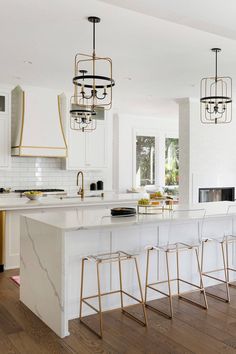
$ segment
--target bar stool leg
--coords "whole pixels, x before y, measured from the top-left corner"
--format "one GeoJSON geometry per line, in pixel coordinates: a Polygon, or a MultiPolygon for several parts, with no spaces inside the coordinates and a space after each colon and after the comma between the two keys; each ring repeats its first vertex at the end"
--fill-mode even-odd
{"type": "Polygon", "coordinates": [[[99,316],[99,322],[100,330],[100,334],[97,335],[101,337],[102,339],[103,335],[103,327],[102,312],[101,297],[100,280],[100,270],[99,268],[100,262],[98,262],[96,263],[97,273],[97,282],[98,292],[98,296],[99,312],[98,310],[99,316]]]}
{"type": "Polygon", "coordinates": [[[147,325],[147,319],[145,306],[143,296],[141,282],[138,266],[136,257],[134,257],[135,264],[136,270],[138,281],[139,289],[140,293],[141,303],[143,311],[144,321],[146,327],[147,325]]]}
{"type": "Polygon", "coordinates": [[[230,283],[229,268],[229,257],[228,242],[228,237],[226,237],[226,243],[225,241],[226,247],[226,261],[227,277],[227,282],[230,283]]]}
{"type": "Polygon", "coordinates": [[[205,306],[205,309],[208,309],[208,305],[206,295],[205,289],[203,283],[203,279],[202,275],[200,262],[199,255],[199,251],[196,247],[195,250],[195,251],[197,262],[198,271],[200,279],[200,285],[201,289],[200,289],[203,294],[205,306]]]}
{"type": "Polygon", "coordinates": [[[225,279],[226,291],[227,298],[226,302],[230,302],[230,297],[228,281],[229,281],[228,278],[228,270],[225,255],[224,246],[224,242],[221,242],[221,246],[223,262],[224,270],[225,279]]]}
{"type": "Polygon", "coordinates": [[[81,283],[80,298],[80,310],[79,317],[80,321],[82,317],[82,310],[83,300],[82,302],[83,297],[83,293],[84,279],[84,266],[85,258],[83,258],[82,261],[81,276],[81,283]]]}
{"type": "Polygon", "coordinates": [[[176,265],[177,269],[176,267],[177,271],[177,291],[179,297],[180,294],[180,283],[179,278],[180,280],[179,271],[179,253],[178,246],[177,244],[176,253],[176,265]]]}
{"type": "Polygon", "coordinates": [[[148,282],[149,269],[150,253],[150,249],[148,249],[147,252],[146,270],[146,274],[145,289],[145,305],[147,301],[148,282]]]}
{"type": "Polygon", "coordinates": [[[123,313],[123,306],[124,308],[123,301],[123,288],[122,279],[122,275],[121,262],[119,257],[118,263],[119,269],[119,273],[120,289],[120,295],[121,307],[123,313]]]}
{"type": "Polygon", "coordinates": [[[166,253],[166,262],[167,272],[168,284],[169,298],[170,314],[170,318],[174,317],[173,316],[173,309],[172,298],[171,287],[171,283],[169,267],[169,261],[168,252],[164,252],[166,253]]]}

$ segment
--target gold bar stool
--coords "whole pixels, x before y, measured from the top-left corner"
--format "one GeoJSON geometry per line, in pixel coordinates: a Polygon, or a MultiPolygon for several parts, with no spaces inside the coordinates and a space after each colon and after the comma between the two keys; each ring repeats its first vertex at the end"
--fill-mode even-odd
{"type": "Polygon", "coordinates": [[[146,246],[147,252],[146,276],[145,291],[145,303],[146,307],[170,319],[173,317],[173,296],[177,296],[180,299],[204,309],[208,309],[208,306],[205,291],[203,285],[199,255],[199,247],[201,246],[202,228],[205,216],[205,209],[195,209],[191,210],[176,210],[172,212],[171,219],[168,226],[168,238],[167,243],[162,245],[146,246]],[[184,279],[180,277],[180,253],[191,251],[195,254],[197,266],[197,270],[200,280],[200,286],[184,279]],[[167,275],[167,280],[153,282],[149,283],[150,254],[153,251],[157,251],[165,253],[165,260],[167,275]],[[148,289],[155,291],[169,298],[169,313],[165,312],[153,306],[148,303],[148,289]],[[180,284],[182,283],[189,285],[195,288],[203,295],[204,305],[183,295],[186,293],[180,291],[180,284]],[[176,253],[176,277],[172,278],[170,272],[169,258],[171,253],[176,253]],[[177,294],[172,295],[171,282],[177,282],[177,294]],[[160,291],[160,284],[168,284],[168,292],[160,291]]]}
{"type": "Polygon", "coordinates": [[[202,250],[201,267],[202,275],[222,283],[225,284],[225,297],[214,294],[206,290],[206,294],[218,300],[228,303],[230,302],[230,297],[229,286],[236,288],[236,285],[230,282],[230,272],[236,272],[236,269],[230,266],[229,253],[229,244],[233,245],[236,240],[235,219],[236,221],[236,204],[228,207],[227,213],[225,214],[221,225],[219,225],[217,235],[213,235],[213,237],[205,238],[202,241],[202,250]],[[207,271],[203,271],[204,265],[204,258],[206,253],[205,246],[209,243],[213,243],[211,242],[215,242],[220,248],[222,258],[223,268],[215,269],[207,271]],[[223,279],[213,275],[212,274],[223,271],[223,279]]]}
{"type": "Polygon", "coordinates": [[[97,255],[93,255],[82,258],[81,281],[80,312],[79,317],[80,321],[94,333],[101,338],[103,337],[103,326],[102,309],[102,305],[101,298],[106,295],[120,293],[120,297],[121,307],[122,313],[126,315],[130,318],[134,320],[143,326],[147,326],[146,311],[143,298],[141,283],[138,267],[137,260],[135,256],[122,251],[118,251],[116,252],[99,254],[97,255]],[[114,291],[103,293],[101,292],[100,279],[100,268],[101,264],[106,263],[110,263],[112,262],[117,262],[119,269],[119,289],[114,291]],[[140,294],[140,299],[137,298],[123,290],[122,273],[122,261],[134,261],[137,277],[140,294]],[[86,261],[92,261],[96,265],[97,281],[97,294],[95,295],[84,297],[83,293],[84,291],[84,270],[86,261]],[[84,321],[82,315],[82,309],[84,303],[99,314],[99,332],[95,330],[84,321]],[[131,298],[141,304],[142,306],[144,320],[143,321],[138,318],[125,309],[130,306],[124,306],[123,294],[131,298]],[[98,309],[91,305],[87,300],[98,298],[98,309]]]}

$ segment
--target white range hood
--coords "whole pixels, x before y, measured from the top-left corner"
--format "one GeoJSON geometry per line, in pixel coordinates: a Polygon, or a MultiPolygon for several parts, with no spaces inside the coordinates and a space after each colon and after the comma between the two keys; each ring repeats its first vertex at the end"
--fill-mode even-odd
{"type": "Polygon", "coordinates": [[[11,99],[12,105],[12,123],[11,136],[12,156],[24,156],[47,157],[67,157],[67,146],[63,129],[63,117],[66,113],[66,98],[64,94],[58,95],[56,91],[44,88],[32,87],[26,88],[24,91],[19,85],[12,90],[12,95],[11,99]]]}

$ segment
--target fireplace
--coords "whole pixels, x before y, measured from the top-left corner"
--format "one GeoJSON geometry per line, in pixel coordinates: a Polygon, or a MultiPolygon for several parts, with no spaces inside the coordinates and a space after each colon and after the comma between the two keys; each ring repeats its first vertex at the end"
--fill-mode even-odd
{"type": "Polygon", "coordinates": [[[206,202],[226,201],[234,201],[235,199],[235,188],[233,187],[220,187],[222,188],[217,187],[215,188],[199,188],[199,203],[206,202]]]}

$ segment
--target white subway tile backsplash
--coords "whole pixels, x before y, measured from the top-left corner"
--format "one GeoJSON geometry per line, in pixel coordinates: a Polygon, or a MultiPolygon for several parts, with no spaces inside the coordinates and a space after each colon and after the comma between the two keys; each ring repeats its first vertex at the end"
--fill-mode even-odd
{"type": "MultiPolygon", "coordinates": [[[[10,186],[13,190],[18,189],[27,188],[27,189],[40,187],[43,188],[59,188],[69,190],[73,190],[76,186],[76,179],[77,171],[67,171],[62,169],[62,161],[58,158],[34,158],[16,157],[12,157],[11,170],[0,170],[0,187],[6,188],[10,186]]],[[[85,171],[85,188],[89,188],[90,183],[95,182],[102,179],[104,181],[103,171],[95,170],[97,171],[85,171]]]]}

